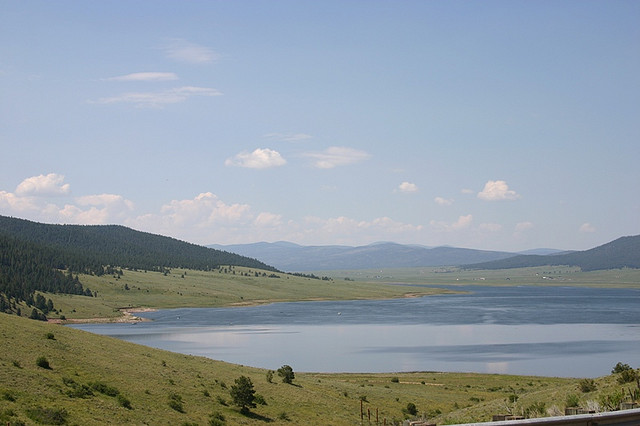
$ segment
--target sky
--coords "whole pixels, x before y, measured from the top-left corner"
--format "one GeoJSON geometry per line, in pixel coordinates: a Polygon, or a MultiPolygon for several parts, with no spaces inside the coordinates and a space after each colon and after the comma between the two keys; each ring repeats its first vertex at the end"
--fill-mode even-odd
{"type": "Polygon", "coordinates": [[[544,248],[585,250],[640,230],[640,1],[377,1],[254,1],[67,1],[0,0],[0,214],[48,223],[122,225],[199,244],[229,244],[288,241],[304,245],[363,245],[381,241],[511,251],[544,248]]]}

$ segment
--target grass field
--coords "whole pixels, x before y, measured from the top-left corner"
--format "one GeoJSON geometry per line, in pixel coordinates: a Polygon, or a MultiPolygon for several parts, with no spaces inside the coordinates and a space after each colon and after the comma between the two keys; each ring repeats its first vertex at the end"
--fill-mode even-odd
{"type": "Polygon", "coordinates": [[[526,285],[561,286],[603,287],[640,288],[640,269],[623,269],[600,271],[583,272],[578,268],[566,266],[547,266],[543,267],[520,268],[504,270],[464,270],[454,267],[437,267],[367,270],[340,270],[316,272],[333,277],[336,281],[347,278],[356,281],[387,283],[398,282],[407,284],[438,285],[496,285],[503,286],[526,285]]]}
{"type": "Polygon", "coordinates": [[[435,419],[439,424],[490,420],[492,414],[511,412],[520,413],[534,409],[563,411],[568,395],[577,395],[582,402],[598,401],[600,397],[619,388],[612,376],[596,379],[597,391],[584,394],[578,390],[579,379],[452,373],[344,374],[317,374],[297,373],[293,385],[281,383],[277,376],[269,383],[263,370],[158,350],[53,324],[0,314],[0,334],[4,350],[0,352],[0,420],[6,424],[34,424],[38,415],[66,419],[65,424],[89,425],[94,424],[208,424],[212,413],[222,414],[226,424],[312,424],[341,425],[360,424],[360,400],[375,421],[376,411],[381,424],[403,421],[408,403],[414,403],[420,413],[435,419]],[[266,404],[257,406],[246,416],[232,405],[229,390],[235,379],[242,375],[249,377],[266,404]],[[120,397],[99,393],[96,384],[117,391],[120,397]],[[39,357],[46,357],[50,368],[37,366],[39,357]],[[123,406],[127,400],[131,408],[123,406]]]}
{"type": "Polygon", "coordinates": [[[234,269],[224,268],[219,271],[200,271],[175,269],[166,275],[158,272],[150,272],[125,270],[122,276],[80,276],[81,283],[98,294],[95,298],[71,295],[46,295],[54,301],[54,305],[67,319],[82,318],[113,318],[121,316],[120,308],[158,308],[236,306],[283,301],[370,299],[390,298],[441,293],[445,290],[424,288],[417,289],[411,286],[389,286],[384,283],[340,280],[325,280],[308,278],[285,274],[273,274],[234,266],[234,269]]]}

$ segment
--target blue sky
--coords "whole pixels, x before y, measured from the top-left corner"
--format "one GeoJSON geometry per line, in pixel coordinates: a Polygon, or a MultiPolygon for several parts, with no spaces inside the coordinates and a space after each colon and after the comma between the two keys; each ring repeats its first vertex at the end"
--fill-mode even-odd
{"type": "Polygon", "coordinates": [[[51,223],[120,224],[201,244],[227,244],[285,240],[307,245],[332,244],[360,245],[380,241],[514,251],[535,248],[586,249],[640,230],[640,1],[239,1],[0,1],[0,214],[51,223]]]}

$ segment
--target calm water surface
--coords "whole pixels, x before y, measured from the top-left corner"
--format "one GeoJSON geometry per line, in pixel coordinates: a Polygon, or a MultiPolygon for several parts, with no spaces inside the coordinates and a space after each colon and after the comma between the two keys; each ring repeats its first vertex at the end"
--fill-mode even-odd
{"type": "Polygon", "coordinates": [[[135,324],[86,324],[73,327],[171,351],[202,356],[234,363],[273,369],[289,363],[295,371],[348,372],[462,371],[572,377],[595,377],[608,374],[617,361],[640,367],[640,290],[561,287],[456,287],[450,288],[471,292],[466,294],[432,296],[419,298],[370,301],[314,302],[280,303],[255,307],[178,309],[139,314],[154,321],[135,324]]]}

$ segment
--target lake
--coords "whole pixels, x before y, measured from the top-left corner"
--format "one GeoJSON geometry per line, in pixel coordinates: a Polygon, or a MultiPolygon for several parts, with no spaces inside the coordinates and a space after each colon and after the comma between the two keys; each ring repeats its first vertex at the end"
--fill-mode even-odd
{"type": "Polygon", "coordinates": [[[72,327],[174,352],[203,356],[233,363],[272,369],[288,363],[297,371],[322,372],[388,372],[421,371],[471,372],[571,377],[596,377],[609,374],[615,363],[622,362],[640,368],[640,290],[566,287],[541,287],[437,286],[470,293],[387,300],[278,303],[251,307],[173,309],[138,314],[153,321],[134,324],[81,324],[72,327]]]}

